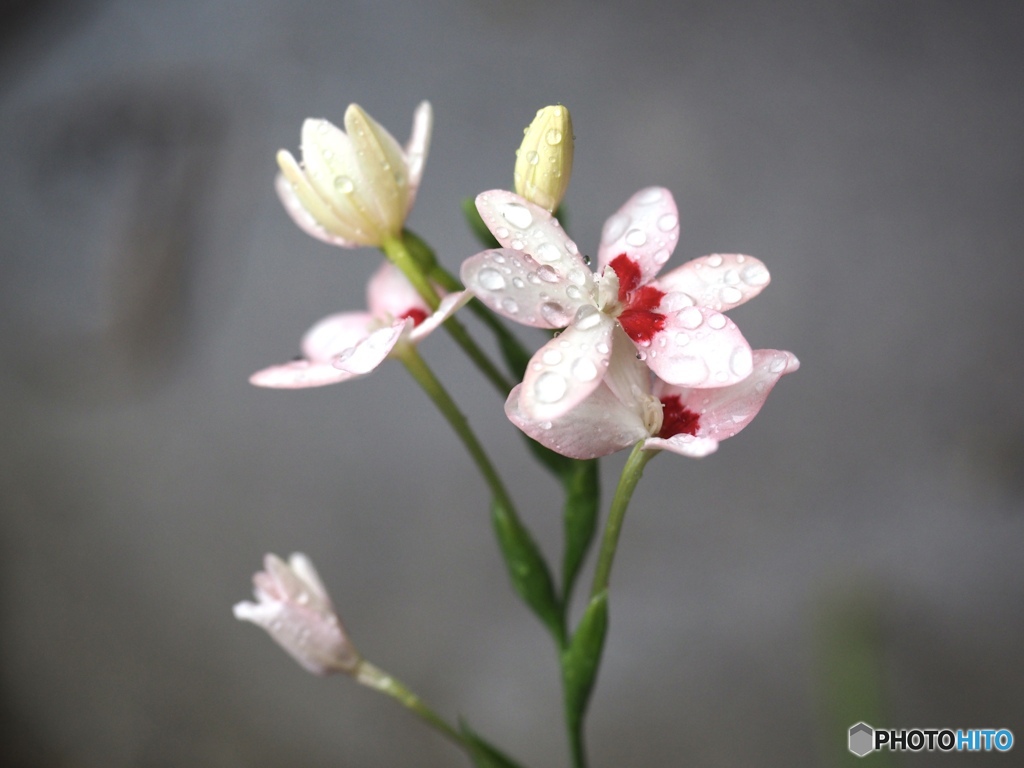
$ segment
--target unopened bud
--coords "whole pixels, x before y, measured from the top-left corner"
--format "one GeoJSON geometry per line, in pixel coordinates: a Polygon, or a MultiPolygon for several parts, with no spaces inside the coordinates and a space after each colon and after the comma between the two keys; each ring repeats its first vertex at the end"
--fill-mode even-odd
{"type": "Polygon", "coordinates": [[[569,109],[561,105],[543,107],[526,130],[521,146],[518,150],[514,173],[515,192],[522,197],[552,212],[558,207],[570,182],[573,161],[574,139],[569,109]]]}

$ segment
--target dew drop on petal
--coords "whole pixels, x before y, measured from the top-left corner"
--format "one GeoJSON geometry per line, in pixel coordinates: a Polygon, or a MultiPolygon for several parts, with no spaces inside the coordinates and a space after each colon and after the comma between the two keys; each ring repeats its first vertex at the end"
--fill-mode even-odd
{"type": "Polygon", "coordinates": [[[539,155],[536,151],[530,150],[532,151],[528,152],[526,157],[527,161],[530,165],[537,165],[539,162],[539,155]]]}
{"type": "Polygon", "coordinates": [[[757,264],[752,264],[743,268],[741,275],[742,281],[751,286],[763,286],[769,282],[769,275],[768,271],[763,265],[757,264]]]}
{"type": "Polygon", "coordinates": [[[515,277],[512,281],[513,286],[518,289],[521,289],[525,287],[525,283],[520,277],[515,277]]]}
{"type": "Polygon", "coordinates": [[[678,316],[680,322],[683,327],[692,330],[697,328],[703,323],[703,316],[699,310],[695,307],[691,306],[681,310],[678,316]]]}
{"type": "Polygon", "coordinates": [[[545,430],[549,430],[551,429],[553,425],[551,421],[544,421],[540,423],[540,425],[541,429],[545,430]]]}
{"type": "Polygon", "coordinates": [[[499,291],[505,288],[506,283],[504,277],[495,269],[488,267],[481,270],[477,276],[477,280],[481,287],[490,291],[499,291]]]}
{"type": "Polygon", "coordinates": [[[574,326],[581,330],[588,330],[597,326],[601,321],[601,313],[596,307],[589,305],[583,305],[577,312],[574,322],[574,326]]]}
{"type": "Polygon", "coordinates": [[[786,360],[782,357],[774,357],[769,366],[770,372],[775,373],[781,373],[786,367],[786,360]]]}
{"type": "Polygon", "coordinates": [[[657,224],[658,228],[664,232],[670,232],[678,226],[679,221],[677,215],[669,213],[663,215],[658,219],[657,224]]]}
{"type": "Polygon", "coordinates": [[[709,266],[714,267],[719,267],[723,262],[722,255],[715,254],[707,257],[706,261],[709,266]]]}
{"type": "Polygon", "coordinates": [[[491,252],[491,259],[494,263],[501,264],[505,264],[505,257],[501,253],[495,252],[491,252]]]}
{"type": "Polygon", "coordinates": [[[741,301],[743,297],[742,291],[732,286],[725,286],[721,291],[720,296],[723,303],[730,304],[735,304],[741,301]]]}
{"type": "Polygon", "coordinates": [[[713,313],[708,318],[708,325],[715,330],[721,330],[727,325],[727,321],[724,315],[717,313],[713,313]]]}
{"type": "Polygon", "coordinates": [[[606,243],[611,243],[619,239],[627,229],[631,221],[629,217],[623,214],[616,214],[607,220],[603,232],[603,241],[606,243]]]}
{"type": "Polygon", "coordinates": [[[542,282],[537,272],[531,272],[527,274],[527,280],[530,284],[534,285],[538,285],[542,282]]]}
{"type": "Polygon", "coordinates": [[[336,191],[342,194],[349,194],[353,192],[355,187],[353,180],[347,176],[342,175],[334,178],[333,185],[336,191]]]}
{"type": "Polygon", "coordinates": [[[561,253],[556,245],[550,242],[546,242],[537,247],[533,254],[538,261],[545,262],[553,262],[558,261],[561,257],[561,253]]]}
{"type": "Polygon", "coordinates": [[[588,358],[579,358],[572,364],[571,368],[573,376],[581,381],[587,382],[592,381],[597,377],[598,373],[597,369],[593,362],[588,358]]]}
{"type": "Polygon", "coordinates": [[[608,344],[604,342],[600,342],[594,347],[599,354],[604,355],[608,354],[610,352],[610,348],[608,344]]]}
{"type": "Polygon", "coordinates": [[[638,195],[637,200],[640,204],[652,204],[659,201],[662,196],[661,190],[656,188],[650,188],[638,195]]]}
{"type": "Polygon", "coordinates": [[[516,314],[519,310],[519,305],[514,299],[507,297],[501,301],[501,308],[510,314],[516,314]]]}
{"type": "Polygon", "coordinates": [[[567,252],[573,255],[578,255],[578,248],[574,242],[568,239],[565,243],[565,247],[567,252]]]}
{"type": "Polygon", "coordinates": [[[647,355],[646,351],[640,350],[636,353],[636,359],[642,361],[647,360],[647,355]]]}
{"type": "Polygon", "coordinates": [[[730,269],[724,273],[723,280],[726,284],[735,286],[740,283],[740,278],[736,270],[730,269]]]}
{"type": "Polygon", "coordinates": [[[581,298],[582,294],[581,290],[575,285],[571,285],[566,288],[566,294],[570,299],[577,300],[581,298]]]}
{"type": "Polygon", "coordinates": [[[542,403],[551,404],[555,403],[562,399],[566,393],[567,389],[567,383],[564,377],[554,372],[549,371],[542,374],[537,380],[534,385],[534,394],[537,400],[542,403]]]}
{"type": "Polygon", "coordinates": [[[545,282],[550,283],[556,283],[560,282],[559,274],[550,266],[544,265],[539,268],[536,273],[539,278],[545,282]]]}
{"type": "Polygon", "coordinates": [[[519,239],[513,239],[510,243],[510,248],[517,250],[522,250],[525,246],[524,242],[519,239]]]}
{"type": "Polygon", "coordinates": [[[660,249],[654,253],[653,258],[656,264],[661,265],[665,264],[669,260],[670,254],[667,249],[660,249]]]}
{"type": "MultiPolygon", "coordinates": [[[[731,355],[729,364],[730,368],[735,375],[741,377],[746,377],[751,373],[753,366],[752,355],[750,350],[746,347],[740,346],[735,349],[731,355]]],[[[785,363],[779,359],[783,367],[785,367],[785,363]]]]}
{"type": "Polygon", "coordinates": [[[558,350],[549,348],[550,349],[545,349],[541,357],[542,362],[547,365],[552,366],[559,364],[562,361],[563,357],[562,353],[558,350]]]}
{"type": "Polygon", "coordinates": [[[504,227],[497,227],[494,233],[497,238],[502,239],[509,237],[509,230],[504,227]]]}
{"type": "Polygon", "coordinates": [[[549,129],[544,137],[549,145],[557,145],[563,140],[563,132],[556,128],[549,129]]]}
{"type": "Polygon", "coordinates": [[[541,315],[549,325],[553,326],[562,327],[566,326],[571,320],[571,316],[563,306],[556,302],[546,302],[541,305],[540,310],[541,315]]]}
{"type": "Polygon", "coordinates": [[[587,273],[583,270],[579,268],[574,268],[569,271],[567,276],[569,280],[579,286],[585,285],[586,277],[587,273]]]}
{"type": "Polygon", "coordinates": [[[689,334],[682,332],[678,332],[674,338],[674,342],[676,346],[684,346],[690,342],[691,338],[689,334]]]}
{"type": "Polygon", "coordinates": [[[514,227],[521,229],[527,229],[532,224],[533,220],[532,214],[525,206],[515,203],[507,203],[501,209],[502,216],[514,227]]]}
{"type": "Polygon", "coordinates": [[[635,247],[643,246],[647,241],[647,235],[642,229],[632,229],[625,235],[625,240],[628,245],[635,247]]]}

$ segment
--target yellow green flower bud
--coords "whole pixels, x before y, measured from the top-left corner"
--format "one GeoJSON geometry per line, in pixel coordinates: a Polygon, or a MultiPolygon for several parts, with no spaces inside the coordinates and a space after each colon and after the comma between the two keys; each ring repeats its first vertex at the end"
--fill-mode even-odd
{"type": "Polygon", "coordinates": [[[558,207],[568,187],[572,171],[574,139],[569,109],[561,105],[542,108],[524,133],[524,138],[518,150],[514,173],[515,192],[522,197],[552,212],[558,207]]]}

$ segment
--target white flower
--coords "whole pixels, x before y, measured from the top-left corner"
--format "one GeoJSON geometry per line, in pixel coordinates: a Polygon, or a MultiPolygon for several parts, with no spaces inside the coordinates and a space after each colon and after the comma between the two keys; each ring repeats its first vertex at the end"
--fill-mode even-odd
{"type": "Polygon", "coordinates": [[[350,105],[345,114],[345,133],[325,119],[307,119],[302,126],[301,167],[289,151],[280,150],[276,157],[282,173],[277,177],[276,189],[287,211],[298,225],[310,235],[326,242],[344,247],[379,246],[386,240],[400,235],[406,218],[414,203],[428,151],[432,122],[432,112],[429,102],[422,102],[415,112],[411,137],[404,151],[389,133],[356,104],[350,105]]]}
{"type": "Polygon", "coordinates": [[[287,564],[275,555],[267,554],[264,561],[264,570],[253,575],[254,592],[258,602],[239,602],[233,609],[236,618],[252,622],[266,629],[273,639],[311,673],[323,675],[333,672],[354,673],[361,661],[361,657],[348,638],[327,592],[310,559],[301,553],[291,554],[287,564]]]}

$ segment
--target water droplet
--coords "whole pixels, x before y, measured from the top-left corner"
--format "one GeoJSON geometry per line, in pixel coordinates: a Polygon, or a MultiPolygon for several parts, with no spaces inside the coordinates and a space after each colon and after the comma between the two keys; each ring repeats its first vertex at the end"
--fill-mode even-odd
{"type": "Polygon", "coordinates": [[[579,286],[583,286],[586,282],[587,273],[583,270],[579,268],[574,268],[569,271],[567,276],[569,280],[579,286]]]}
{"type": "Polygon", "coordinates": [[[642,361],[646,360],[647,356],[646,352],[642,350],[639,350],[636,355],[636,359],[642,361]]]}
{"type": "Polygon", "coordinates": [[[703,323],[703,314],[695,307],[691,306],[685,308],[679,312],[678,317],[681,325],[685,328],[692,330],[697,328],[703,323]]]}
{"type": "Polygon", "coordinates": [[[714,254],[707,257],[706,262],[709,266],[714,267],[719,267],[723,262],[722,255],[714,254]]]}
{"type": "Polygon", "coordinates": [[[632,229],[625,235],[625,240],[628,245],[635,247],[643,246],[647,241],[647,234],[643,230],[637,229],[632,229]]]}
{"type": "Polygon", "coordinates": [[[551,421],[545,421],[541,422],[540,427],[544,430],[549,430],[551,429],[553,425],[551,421]]]}
{"type": "Polygon", "coordinates": [[[600,342],[594,347],[599,354],[604,355],[608,354],[610,352],[610,348],[608,344],[604,342],[600,342]]]}
{"type": "Polygon", "coordinates": [[[590,266],[592,262],[592,260],[590,256],[585,254],[583,257],[583,261],[585,265],[590,266]]]}
{"type": "Polygon", "coordinates": [[[545,242],[535,249],[534,255],[538,261],[545,262],[553,262],[558,261],[561,257],[561,253],[556,245],[550,242],[545,242]]]}
{"type": "Polygon", "coordinates": [[[517,250],[522,250],[525,246],[524,242],[519,239],[513,239],[510,243],[510,248],[517,250]]]}
{"type": "Polygon", "coordinates": [[[732,286],[725,286],[721,291],[720,296],[723,303],[726,304],[734,305],[738,303],[742,300],[743,296],[742,292],[738,289],[732,286]]]}
{"type": "Polygon", "coordinates": [[[604,243],[611,243],[619,239],[624,233],[628,227],[631,221],[629,217],[621,213],[617,213],[608,219],[604,227],[602,239],[604,243]]]}
{"type": "Polygon", "coordinates": [[[355,187],[353,180],[347,176],[342,175],[334,178],[333,184],[336,191],[342,194],[349,194],[353,192],[355,187]]]}
{"type": "Polygon", "coordinates": [[[574,322],[574,326],[581,330],[588,330],[593,328],[600,324],[602,317],[600,312],[596,307],[589,305],[584,305],[578,309],[574,322]]]}
{"type": "Polygon", "coordinates": [[[708,324],[712,329],[719,330],[723,329],[726,325],[727,321],[724,315],[717,313],[713,313],[708,318],[708,324]]]}
{"type": "MultiPolygon", "coordinates": [[[[735,349],[730,357],[729,367],[735,375],[744,378],[750,374],[753,367],[751,350],[744,346],[740,346],[735,349]]],[[[783,367],[785,367],[784,361],[779,360],[783,367]]]]}
{"type": "Polygon", "coordinates": [[[533,220],[532,214],[525,206],[515,203],[507,203],[501,209],[502,216],[514,227],[521,229],[526,229],[532,224],[533,220]]]}
{"type": "Polygon", "coordinates": [[[541,316],[546,320],[549,325],[557,327],[564,327],[570,322],[571,317],[565,308],[560,304],[556,302],[546,302],[540,306],[541,316]]]}
{"type": "Polygon", "coordinates": [[[497,227],[494,233],[498,239],[506,239],[509,235],[509,230],[505,227],[497,227]]]}
{"type": "Polygon", "coordinates": [[[578,300],[582,297],[582,293],[580,289],[575,285],[571,285],[567,287],[565,292],[567,297],[574,300],[578,300]]]}
{"type": "Polygon", "coordinates": [[[548,283],[556,283],[560,282],[560,278],[557,272],[552,267],[545,265],[539,268],[536,272],[536,274],[540,279],[548,283]]]}
{"type": "Polygon", "coordinates": [[[534,385],[534,394],[538,402],[549,404],[555,403],[563,398],[567,390],[567,382],[563,376],[554,372],[549,371],[540,375],[534,385]]]}
{"type": "Polygon", "coordinates": [[[741,275],[742,280],[747,284],[753,286],[762,286],[768,284],[770,277],[768,271],[763,265],[757,264],[751,264],[743,268],[741,275]]]}
{"type": "Polygon", "coordinates": [[[738,273],[732,269],[728,269],[723,276],[723,281],[727,284],[731,285],[735,285],[739,284],[740,280],[738,273]]]}
{"type": "Polygon", "coordinates": [[[492,268],[484,268],[479,273],[477,277],[477,281],[482,288],[491,291],[499,291],[505,288],[505,280],[499,272],[492,268]]]}
{"type": "Polygon", "coordinates": [[[690,342],[691,338],[689,334],[682,332],[680,332],[675,335],[674,339],[674,343],[678,346],[684,346],[690,342]]]}
{"type": "Polygon", "coordinates": [[[547,365],[552,366],[559,364],[563,360],[563,355],[558,349],[549,348],[544,350],[541,357],[543,363],[547,365]]]}
{"type": "Polygon", "coordinates": [[[786,367],[786,360],[782,357],[776,357],[772,359],[769,368],[770,372],[775,373],[781,373],[786,367]]]}
{"type": "Polygon", "coordinates": [[[552,128],[547,131],[545,138],[548,144],[553,145],[557,145],[562,141],[563,137],[562,131],[556,128],[552,128]]]}
{"type": "Polygon", "coordinates": [[[503,254],[496,252],[492,252],[490,255],[491,260],[497,264],[504,264],[506,260],[503,254]]]}
{"type": "Polygon", "coordinates": [[[565,244],[565,248],[568,253],[572,255],[578,255],[578,248],[576,244],[571,240],[566,240],[565,244]]]}
{"type": "Polygon", "coordinates": [[[670,232],[678,226],[679,221],[677,215],[673,214],[665,214],[658,218],[657,224],[658,228],[664,232],[670,232]]]}
{"type": "Polygon", "coordinates": [[[539,162],[539,156],[537,152],[532,150],[528,152],[526,157],[527,161],[530,165],[537,165],[539,162]]]}
{"type": "Polygon", "coordinates": [[[663,265],[668,261],[670,257],[670,252],[666,249],[661,249],[655,252],[653,257],[655,262],[659,265],[663,265]]]}
{"type": "Polygon", "coordinates": [[[598,373],[597,369],[593,362],[588,358],[583,357],[576,360],[572,365],[572,373],[578,380],[586,382],[592,381],[597,377],[598,373]]]}
{"type": "Polygon", "coordinates": [[[517,302],[513,299],[508,296],[501,301],[501,305],[504,310],[510,314],[514,314],[519,311],[519,307],[517,302]]]}
{"type": "Polygon", "coordinates": [[[516,288],[521,289],[525,287],[524,281],[520,277],[515,277],[512,281],[513,286],[516,288]]]}
{"type": "Polygon", "coordinates": [[[321,134],[326,134],[329,129],[329,125],[328,121],[324,120],[320,120],[317,124],[317,132],[321,134]]]}

